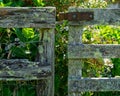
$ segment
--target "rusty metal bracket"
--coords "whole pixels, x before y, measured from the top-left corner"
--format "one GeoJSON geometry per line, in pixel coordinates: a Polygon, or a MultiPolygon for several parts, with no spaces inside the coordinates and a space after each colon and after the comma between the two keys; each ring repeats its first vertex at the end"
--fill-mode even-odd
{"type": "Polygon", "coordinates": [[[92,12],[71,12],[69,13],[59,13],[59,20],[63,20],[74,21],[89,21],[94,19],[94,13],[92,12]]]}

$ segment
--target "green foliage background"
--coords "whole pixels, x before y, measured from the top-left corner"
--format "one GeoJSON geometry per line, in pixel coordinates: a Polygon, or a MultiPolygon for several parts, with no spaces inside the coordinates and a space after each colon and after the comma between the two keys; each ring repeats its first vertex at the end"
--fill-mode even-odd
{"type": "MultiPolygon", "coordinates": [[[[36,43],[28,43],[30,42],[34,42],[38,41],[39,37],[35,29],[30,28],[16,29],[17,28],[5,29],[1,28],[0,31],[0,43],[5,43],[4,45],[0,46],[0,58],[23,58],[21,57],[27,58],[30,60],[34,60],[35,54],[37,51],[37,46],[36,43]],[[8,46],[7,44],[11,42],[19,42],[19,46],[12,45],[12,44],[8,46]],[[29,54],[29,52],[32,52],[32,55],[29,54]],[[15,38],[19,38],[17,39],[15,41],[15,38]],[[19,33],[23,32],[22,33],[22,34],[19,33]],[[35,49],[36,49],[36,50],[32,50],[35,49]]],[[[68,70],[67,65],[68,61],[67,54],[68,32],[69,30],[68,23],[69,22],[65,21],[61,24],[57,24],[56,26],[55,35],[55,96],[67,96],[67,82],[68,70]]],[[[3,7],[8,7],[6,6],[15,7],[34,7],[43,6],[41,7],[48,6],[55,6],[57,11],[57,19],[59,18],[59,14],[58,13],[62,11],[66,12],[69,6],[80,6],[83,8],[104,8],[112,1],[108,0],[0,0],[0,6],[3,7]]],[[[93,44],[91,43],[98,44],[119,44],[120,42],[120,27],[118,26],[100,25],[97,25],[93,26],[86,26],[84,30],[83,38],[83,42],[86,43],[93,44]]],[[[89,59],[85,60],[85,65],[83,69],[83,75],[86,77],[92,76],[97,77],[102,76],[106,76],[110,75],[115,76],[120,74],[119,68],[120,68],[119,62],[120,62],[119,58],[114,58],[116,59],[112,59],[114,68],[109,70],[111,71],[107,73],[104,70],[107,68],[97,59],[89,59]]],[[[13,91],[12,89],[15,85],[11,88],[7,85],[12,84],[16,84],[18,87],[19,91],[17,96],[36,96],[36,94],[34,91],[34,86],[35,82],[22,82],[24,86],[21,86],[22,84],[18,82],[1,82],[0,86],[1,92],[4,96],[13,96],[13,91]],[[27,84],[29,85],[24,85],[27,84]]],[[[119,92],[96,92],[94,93],[90,92],[86,92],[88,93],[83,93],[83,96],[120,96],[119,94],[120,94],[119,92]]]]}

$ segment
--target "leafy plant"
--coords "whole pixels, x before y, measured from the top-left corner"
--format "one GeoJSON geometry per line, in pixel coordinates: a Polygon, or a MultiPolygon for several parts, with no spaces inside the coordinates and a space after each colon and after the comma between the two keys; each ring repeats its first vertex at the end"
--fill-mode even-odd
{"type": "MultiPolygon", "coordinates": [[[[87,44],[119,44],[120,40],[119,42],[120,34],[120,26],[116,26],[104,25],[93,25],[95,26],[91,25],[93,26],[86,26],[84,29],[83,38],[83,42],[87,44]]],[[[85,65],[83,69],[84,73],[83,71],[83,76],[87,77],[91,76],[94,77],[99,77],[103,76],[101,77],[108,76],[106,77],[113,76],[111,77],[119,76],[120,74],[118,73],[120,73],[119,69],[120,67],[119,62],[119,58],[113,58],[111,59],[113,64],[111,68],[109,67],[111,66],[107,66],[103,63],[105,62],[100,62],[100,60],[98,59],[92,58],[94,59],[89,59],[85,60],[85,64],[83,65],[85,65]]],[[[110,96],[116,96],[120,93],[118,92],[95,92],[91,95],[88,93],[86,93],[90,95],[87,95],[89,96],[106,96],[106,94],[110,96]]]]}

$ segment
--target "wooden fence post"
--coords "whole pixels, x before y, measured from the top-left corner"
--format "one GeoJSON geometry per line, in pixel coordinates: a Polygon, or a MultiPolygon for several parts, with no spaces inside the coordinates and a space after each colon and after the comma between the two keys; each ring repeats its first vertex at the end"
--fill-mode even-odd
{"type": "MultiPolygon", "coordinates": [[[[70,86],[71,80],[81,79],[82,75],[82,69],[83,63],[81,59],[75,59],[77,60],[71,59],[69,59],[68,62],[68,84],[69,88],[68,86],[68,92],[70,92],[71,88],[70,86]]],[[[83,26],[78,27],[80,26],[69,26],[69,38],[68,36],[69,40],[69,43],[68,43],[71,47],[75,48],[74,47],[77,43],[79,47],[80,44],[82,47],[82,32],[83,26]]],[[[70,93],[69,96],[81,96],[80,93],[77,95],[76,94],[78,93],[70,93]]],[[[77,86],[75,83],[74,85],[74,87],[75,85],[77,90],[77,86]]],[[[70,49],[70,48],[69,46],[68,49],[68,53],[70,49]]]]}

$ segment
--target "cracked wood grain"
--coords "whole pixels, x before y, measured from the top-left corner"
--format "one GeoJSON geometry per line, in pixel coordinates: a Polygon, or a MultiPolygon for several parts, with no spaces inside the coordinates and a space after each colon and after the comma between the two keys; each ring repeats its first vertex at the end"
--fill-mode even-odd
{"type": "Polygon", "coordinates": [[[120,52],[119,54],[120,50],[120,45],[115,44],[117,45],[110,44],[104,45],[106,44],[85,44],[76,46],[73,47],[72,45],[68,47],[68,57],[71,58],[78,58],[76,59],[81,58],[119,58],[120,56],[120,52]]]}
{"type": "Polygon", "coordinates": [[[0,8],[0,27],[6,28],[10,28],[14,27],[19,28],[29,27],[42,28],[51,28],[55,27],[55,8],[53,7],[42,7],[44,8],[40,7],[12,7],[14,8],[10,7],[5,7],[7,8],[0,8]]]}
{"type": "Polygon", "coordinates": [[[90,8],[92,9],[88,8],[90,9],[85,8],[87,9],[83,8],[71,7],[70,9],[69,7],[69,12],[93,12],[94,14],[94,19],[90,21],[78,21],[74,22],[76,21],[72,22],[72,21],[68,23],[71,25],[86,25],[101,24],[116,24],[114,25],[118,24],[119,26],[120,22],[120,8],[113,9],[111,8],[106,8],[102,9],[98,8],[92,8],[94,9],[90,8]]]}
{"type": "Polygon", "coordinates": [[[120,91],[120,79],[116,78],[82,78],[84,79],[74,80],[69,80],[69,87],[70,85],[69,90],[71,92],[78,92],[76,93],[80,92],[95,91],[120,91]]]}
{"type": "Polygon", "coordinates": [[[84,59],[82,58],[119,58],[120,56],[119,51],[120,53],[120,45],[116,45],[108,44],[107,45],[103,44],[83,44],[82,41],[82,35],[84,26],[89,25],[99,24],[110,25],[120,25],[120,9],[99,9],[85,9],[74,7],[70,8],[69,7],[69,12],[93,12],[94,14],[94,19],[90,21],[69,21],[69,25],[70,27],[69,31],[68,50],[68,68],[69,72],[68,77],[68,96],[81,96],[81,92],[96,91],[120,91],[120,78],[103,78],[105,77],[97,78],[83,78],[82,75],[82,68],[84,65],[84,63],[80,62],[84,59]]]}
{"type": "Polygon", "coordinates": [[[37,79],[50,77],[52,73],[51,66],[40,66],[40,62],[32,62],[26,59],[4,59],[0,60],[0,80],[28,80],[37,79]]]}

